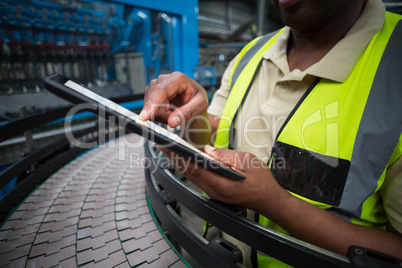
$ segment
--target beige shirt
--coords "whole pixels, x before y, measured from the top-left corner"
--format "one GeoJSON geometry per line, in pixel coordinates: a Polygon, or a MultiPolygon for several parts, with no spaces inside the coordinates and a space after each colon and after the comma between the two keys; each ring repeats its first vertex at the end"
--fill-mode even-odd
{"type": "MultiPolygon", "coordinates": [[[[304,71],[296,70],[290,72],[286,52],[290,29],[286,27],[284,33],[278,36],[277,40],[270,50],[264,54],[264,60],[247,97],[242,109],[235,122],[236,133],[234,141],[235,150],[250,152],[266,162],[270,154],[276,136],[287,117],[302,96],[317,77],[320,77],[343,83],[348,77],[361,54],[374,35],[379,31],[383,24],[385,17],[385,8],[380,0],[369,0],[361,16],[344,38],[336,45],[319,61],[304,71]]],[[[402,178],[402,159],[398,159],[397,163],[392,166],[387,174],[386,181],[381,191],[389,220],[393,227],[402,233],[402,200],[401,196],[402,178]]],[[[229,93],[229,75],[236,59],[233,59],[224,74],[220,88],[215,94],[208,111],[210,115],[221,116],[229,93]]]]}

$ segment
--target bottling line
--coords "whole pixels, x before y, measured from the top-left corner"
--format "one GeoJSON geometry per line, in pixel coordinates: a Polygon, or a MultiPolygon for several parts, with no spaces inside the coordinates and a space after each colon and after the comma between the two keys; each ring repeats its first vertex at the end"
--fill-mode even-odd
{"type": "Polygon", "coordinates": [[[2,122],[19,118],[18,106],[26,106],[29,114],[53,108],[65,103],[50,96],[43,89],[42,77],[55,73],[60,73],[84,84],[107,97],[114,97],[132,94],[141,94],[150,80],[163,73],[179,71],[193,77],[195,68],[198,64],[198,53],[197,0],[181,1],[177,0],[171,1],[95,1],[83,0],[17,1],[5,0],[0,2],[0,100],[1,104],[0,115],[2,122]]]}

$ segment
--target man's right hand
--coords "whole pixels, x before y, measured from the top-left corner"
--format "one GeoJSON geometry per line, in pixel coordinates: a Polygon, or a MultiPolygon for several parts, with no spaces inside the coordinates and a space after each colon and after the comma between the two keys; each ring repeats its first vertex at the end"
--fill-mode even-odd
{"type": "Polygon", "coordinates": [[[145,90],[144,106],[140,114],[141,119],[145,121],[151,119],[166,123],[171,127],[175,127],[195,116],[205,112],[208,107],[208,100],[206,92],[204,88],[196,82],[184,74],[179,72],[175,72],[167,75],[161,75],[156,79],[152,80],[145,90]]]}

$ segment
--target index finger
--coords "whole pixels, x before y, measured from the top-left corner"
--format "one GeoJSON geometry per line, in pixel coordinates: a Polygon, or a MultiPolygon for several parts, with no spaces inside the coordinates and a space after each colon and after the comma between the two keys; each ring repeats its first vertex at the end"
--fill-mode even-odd
{"type": "Polygon", "coordinates": [[[144,107],[140,114],[144,119],[150,119],[153,114],[157,111],[159,105],[163,104],[164,102],[173,98],[177,95],[184,91],[183,86],[186,82],[185,75],[177,72],[167,75],[161,75],[156,79],[152,80],[146,90],[144,107]]]}
{"type": "Polygon", "coordinates": [[[169,125],[172,127],[179,125],[181,120],[187,121],[194,115],[202,111],[208,106],[208,102],[206,96],[203,95],[201,86],[182,73],[176,72],[166,77],[164,76],[162,81],[157,80],[156,84],[150,85],[149,91],[150,91],[145,101],[143,109],[140,114],[143,119],[148,120],[156,113],[160,105],[167,101],[169,102],[175,98],[179,98],[182,105],[175,110],[169,120],[169,125]]]}
{"type": "Polygon", "coordinates": [[[166,92],[160,89],[156,89],[151,92],[150,93],[145,101],[142,109],[139,115],[140,119],[144,121],[150,120],[152,116],[156,113],[159,106],[163,104],[167,99],[168,96],[166,92]]]}

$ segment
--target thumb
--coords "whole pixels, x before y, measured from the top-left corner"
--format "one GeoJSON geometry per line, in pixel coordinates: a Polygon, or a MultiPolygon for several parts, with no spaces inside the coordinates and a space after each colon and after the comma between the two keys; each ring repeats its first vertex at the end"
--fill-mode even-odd
{"type": "Polygon", "coordinates": [[[250,157],[251,155],[252,154],[237,151],[223,148],[215,148],[209,145],[206,145],[204,149],[206,153],[210,155],[219,161],[230,166],[236,167],[240,169],[241,169],[241,163],[244,162],[246,156],[250,157]]]}

